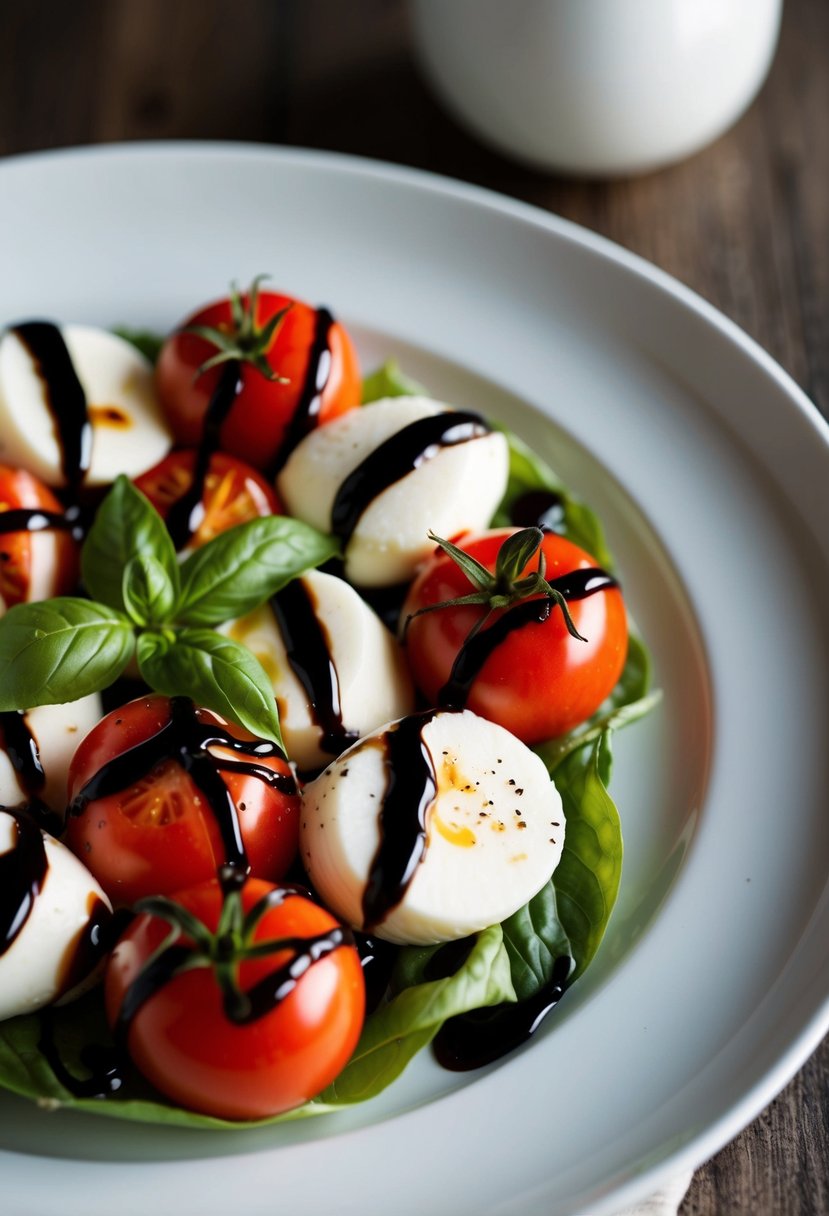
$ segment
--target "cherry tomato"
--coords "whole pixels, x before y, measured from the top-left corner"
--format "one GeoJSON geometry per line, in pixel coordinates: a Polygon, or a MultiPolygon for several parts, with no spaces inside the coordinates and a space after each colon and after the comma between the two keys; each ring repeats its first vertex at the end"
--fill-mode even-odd
{"type": "MultiPolygon", "coordinates": [[[[313,355],[317,333],[318,310],[281,293],[254,290],[240,300],[241,307],[249,312],[253,298],[253,337],[242,338],[242,346],[256,347],[258,334],[281,310],[287,309],[269,341],[263,348],[264,362],[281,380],[270,380],[249,360],[241,364],[241,388],[220,430],[221,448],[258,469],[272,469],[291,423],[304,400],[316,395],[315,377],[326,369],[313,355]]],[[[193,314],[164,344],[157,364],[156,379],[159,395],[180,445],[196,447],[201,439],[206,411],[223,372],[221,364],[199,374],[199,369],[217,353],[217,346],[196,334],[181,331],[196,326],[217,330],[226,338],[239,331],[232,298],[218,301],[193,314]]],[[[326,332],[330,360],[317,412],[310,425],[323,424],[360,403],[361,379],[356,352],[346,330],[335,321],[326,332]]]]}
{"type": "MultiPolygon", "coordinates": [[[[238,1120],[266,1118],[290,1109],[314,1097],[340,1073],[355,1047],[362,1025],[365,1001],[360,959],[353,944],[336,945],[300,972],[294,985],[285,984],[286,995],[269,1000],[252,1020],[232,1020],[225,1011],[222,991],[210,963],[184,970],[151,992],[126,1025],[126,1043],[136,1066],[154,1086],[179,1105],[217,1117],[238,1120]]],[[[107,1018],[115,1027],[126,993],[147,959],[159,948],[169,931],[168,923],[146,913],[134,919],[112,954],[104,981],[107,1018]]],[[[299,894],[290,891],[263,915],[251,937],[252,942],[289,938],[336,941],[342,929],[328,912],[299,894]]],[[[222,910],[222,893],[215,881],[178,893],[176,900],[216,935],[222,910]]],[[[238,965],[238,986],[244,994],[302,954],[302,944],[295,941],[292,948],[238,965]]],[[[274,888],[251,878],[240,893],[245,915],[274,888]]],[[[269,994],[282,994],[284,975],[267,989],[269,994]]]]}
{"type": "Polygon", "coordinates": [[[79,545],[68,530],[61,529],[38,531],[18,530],[2,532],[3,514],[12,511],[36,512],[43,511],[63,516],[64,508],[52,492],[34,476],[26,471],[0,465],[0,611],[19,603],[45,599],[71,592],[77,579],[79,545]]]}
{"type": "MultiPolygon", "coordinates": [[[[216,452],[210,459],[202,497],[203,515],[195,533],[186,541],[189,547],[196,548],[236,525],[261,517],[281,513],[281,506],[274,491],[260,474],[239,460],[216,452]]],[[[171,509],[192,487],[197,455],[195,449],[174,451],[152,468],[136,479],[135,483],[165,520],[171,509]]]]}
{"type": "Polygon", "coordinates": [[[299,800],[287,762],[275,755],[254,755],[210,743],[207,755],[199,743],[222,733],[245,746],[255,738],[238,726],[229,727],[217,714],[195,707],[186,699],[151,695],[137,699],[107,714],[82,741],[71,762],[68,779],[67,843],[95,876],[114,903],[129,904],[150,894],[165,894],[214,877],[219,867],[231,858],[222,825],[233,827],[234,809],[251,873],[272,880],[282,877],[293,859],[298,842],[299,800]],[[215,787],[207,793],[197,782],[205,771],[215,787]],[[101,792],[100,783],[110,780],[110,792],[101,792]],[[249,771],[253,764],[263,775],[249,771]],[[132,754],[115,765],[132,748],[132,754]]]}
{"type": "MultiPolygon", "coordinates": [[[[627,621],[621,591],[614,583],[581,598],[567,599],[575,630],[587,641],[571,636],[561,608],[552,603],[546,621],[530,620],[506,633],[477,669],[474,677],[463,682],[465,698],[454,684],[454,693],[441,697],[461,648],[471,631],[487,614],[488,605],[446,606],[410,619],[406,635],[406,651],[413,679],[430,704],[448,703],[465,707],[503,726],[529,745],[562,735],[588,718],[612,690],[622,672],[627,652],[627,621]]],[[[409,590],[400,622],[419,609],[470,594],[476,590],[450,556],[440,549],[428,561],[409,590]]],[[[546,578],[551,584],[574,571],[597,568],[589,554],[560,536],[548,532],[540,543],[546,563],[546,578]]],[[[503,528],[460,540],[458,546],[492,572],[504,540],[516,531],[503,528]]],[[[482,654],[487,632],[516,607],[497,608],[477,635],[482,654]]],[[[536,555],[520,573],[523,578],[538,567],[536,555]]],[[[530,596],[529,602],[544,597],[530,596]]]]}

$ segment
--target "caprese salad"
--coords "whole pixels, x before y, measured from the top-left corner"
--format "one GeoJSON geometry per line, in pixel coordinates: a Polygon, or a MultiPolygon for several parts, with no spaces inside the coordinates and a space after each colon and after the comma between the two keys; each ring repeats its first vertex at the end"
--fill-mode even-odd
{"type": "Polygon", "coordinates": [[[390,363],[363,379],[352,339],[331,313],[261,286],[197,309],[163,340],[35,319],[7,325],[0,343],[0,1086],[53,1106],[73,1106],[135,1119],[221,1126],[304,1116],[371,1098],[399,1075],[416,1052],[430,1044],[445,1067],[471,1068],[498,1058],[526,1040],[595,955],[618,891],[623,853],[619,818],[608,791],[611,731],[652,708],[646,650],[633,633],[599,522],[516,437],[471,410],[435,400],[390,363]]]}

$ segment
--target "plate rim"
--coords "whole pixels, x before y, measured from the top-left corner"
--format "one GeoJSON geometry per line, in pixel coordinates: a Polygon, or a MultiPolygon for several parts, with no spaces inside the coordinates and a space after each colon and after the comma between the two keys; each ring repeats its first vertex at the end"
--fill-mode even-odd
{"type": "MultiPolygon", "coordinates": [[[[112,159],[116,157],[227,157],[265,159],[393,182],[449,196],[520,220],[607,260],[672,298],[721,334],[782,390],[790,406],[796,408],[829,451],[829,422],[789,373],[750,336],[721,311],[675,277],[617,243],[577,223],[491,189],[424,170],[344,153],[240,141],[175,140],[118,142],[25,153],[0,159],[0,181],[7,172],[73,159],[112,159]]],[[[693,1168],[740,1132],[793,1076],[829,1030],[829,990],[811,1017],[777,1062],[716,1120],[684,1145],[593,1203],[597,1216],[643,1196],[684,1169],[693,1168]]],[[[18,1156],[2,1150],[0,1157],[18,1156]]],[[[177,1163],[153,1163],[163,1167],[177,1163]]]]}

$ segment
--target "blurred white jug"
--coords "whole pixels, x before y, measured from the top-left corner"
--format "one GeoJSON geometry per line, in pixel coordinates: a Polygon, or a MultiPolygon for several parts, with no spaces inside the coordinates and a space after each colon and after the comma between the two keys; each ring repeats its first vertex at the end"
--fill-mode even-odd
{"type": "Polygon", "coordinates": [[[419,57],[438,94],[459,120],[496,149],[534,166],[575,174],[609,176],[647,171],[688,155],[714,139],[738,118],[759,90],[770,65],[779,33],[782,0],[412,0],[413,26],[419,57]]]}

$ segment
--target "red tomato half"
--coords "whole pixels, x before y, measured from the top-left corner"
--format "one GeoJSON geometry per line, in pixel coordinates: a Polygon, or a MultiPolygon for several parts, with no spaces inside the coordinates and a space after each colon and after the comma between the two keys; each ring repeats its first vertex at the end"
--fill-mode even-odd
{"type": "MultiPolygon", "coordinates": [[[[622,672],[627,652],[627,621],[622,595],[617,586],[611,586],[567,603],[576,629],[587,641],[582,641],[569,634],[561,609],[553,605],[545,622],[531,621],[507,633],[492,650],[470,682],[463,706],[503,726],[529,745],[562,735],[588,718],[612,690],[622,672]]],[[[482,605],[444,607],[410,620],[405,649],[414,681],[431,705],[439,704],[457,657],[469,633],[487,611],[482,605]]],[[[438,551],[427,563],[411,587],[400,621],[420,608],[462,596],[474,591],[465,575],[446,553],[438,551]]],[[[577,570],[595,569],[595,563],[588,553],[556,534],[545,534],[541,545],[546,561],[546,579],[551,583],[577,570]]],[[[459,546],[493,572],[501,543],[517,530],[503,529],[460,540],[459,546]]],[[[482,639],[504,614],[516,611],[512,608],[496,610],[477,636],[482,639]]],[[[537,556],[525,567],[524,575],[537,568],[537,556]]]]}
{"type": "MultiPolygon", "coordinates": [[[[354,1049],[362,1027],[365,999],[359,955],[353,945],[339,945],[302,971],[291,991],[261,1015],[245,1023],[231,1021],[224,1011],[221,991],[209,965],[184,971],[161,986],[141,1005],[127,1028],[127,1047],[136,1065],[152,1084],[179,1105],[221,1118],[243,1120],[266,1118],[293,1108],[314,1097],[340,1073],[354,1049]]],[[[133,921],[110,958],[105,981],[106,1016],[114,1027],[128,987],[170,930],[167,922],[143,914],[133,921]]],[[[282,902],[265,913],[255,932],[254,942],[291,937],[309,940],[340,928],[329,913],[299,894],[288,893],[282,902]]],[[[179,893],[175,898],[213,932],[217,929],[223,899],[216,881],[179,893]]],[[[240,964],[237,980],[245,993],[297,956],[296,948],[240,964]]],[[[249,879],[241,893],[246,914],[271,888],[269,884],[249,879]]]]}
{"type": "MultiPolygon", "coordinates": [[[[75,753],[69,770],[66,842],[90,870],[113,901],[125,905],[152,894],[165,894],[213,878],[230,854],[220,826],[228,821],[228,804],[234,806],[252,875],[275,880],[284,874],[296,853],[300,803],[287,762],[276,756],[253,756],[211,745],[207,765],[218,781],[217,806],[198,785],[194,770],[190,772],[169,753],[156,760],[153,753],[170,752],[171,699],[150,694],[111,712],[85,737],[75,753]],[[90,798],[83,807],[71,805],[103,770],[117,790],[90,798]],[[240,765],[252,763],[274,776],[271,780],[243,771],[240,765]],[[134,748],[122,771],[112,763],[134,748]],[[159,748],[158,735],[168,727],[164,748],[159,748]]],[[[251,742],[254,736],[205,709],[193,709],[193,737],[208,735],[214,725],[230,733],[235,741],[251,742]]],[[[187,751],[191,758],[199,749],[194,746],[187,751]]],[[[175,699],[187,709],[189,701],[175,699]]]]}
{"type": "MultiPolygon", "coordinates": [[[[281,513],[281,507],[275,492],[259,473],[239,460],[217,452],[210,459],[202,498],[203,516],[195,534],[187,541],[190,547],[199,547],[230,528],[257,518],[281,513]]],[[[152,468],[136,479],[135,483],[165,520],[172,506],[182,498],[192,486],[197,455],[195,449],[174,451],[152,468]]]]}
{"type": "MultiPolygon", "coordinates": [[[[259,469],[272,468],[295,413],[302,408],[304,396],[314,397],[317,360],[313,355],[317,335],[318,311],[303,302],[275,292],[258,292],[255,323],[260,329],[285,306],[290,306],[274,334],[265,354],[268,365],[284,382],[270,381],[250,363],[241,364],[241,387],[219,434],[222,449],[259,469]]],[[[159,395],[180,445],[196,447],[201,438],[205,413],[222,375],[221,365],[198,375],[198,370],[218,349],[198,335],[177,331],[164,344],[157,364],[156,379],[159,395]]],[[[314,424],[321,424],[360,404],[361,380],[356,351],[346,330],[335,321],[326,332],[330,361],[314,424]]],[[[180,329],[202,325],[228,333],[233,329],[231,301],[224,299],[207,306],[188,318],[180,329]]],[[[246,308],[250,298],[245,295],[242,302],[246,308]]]]}
{"type": "Polygon", "coordinates": [[[79,546],[68,530],[30,531],[26,530],[2,531],[4,513],[21,511],[28,512],[43,511],[62,516],[64,508],[52,492],[34,476],[26,471],[0,465],[0,609],[20,603],[41,600],[71,592],[77,579],[79,546]]]}

